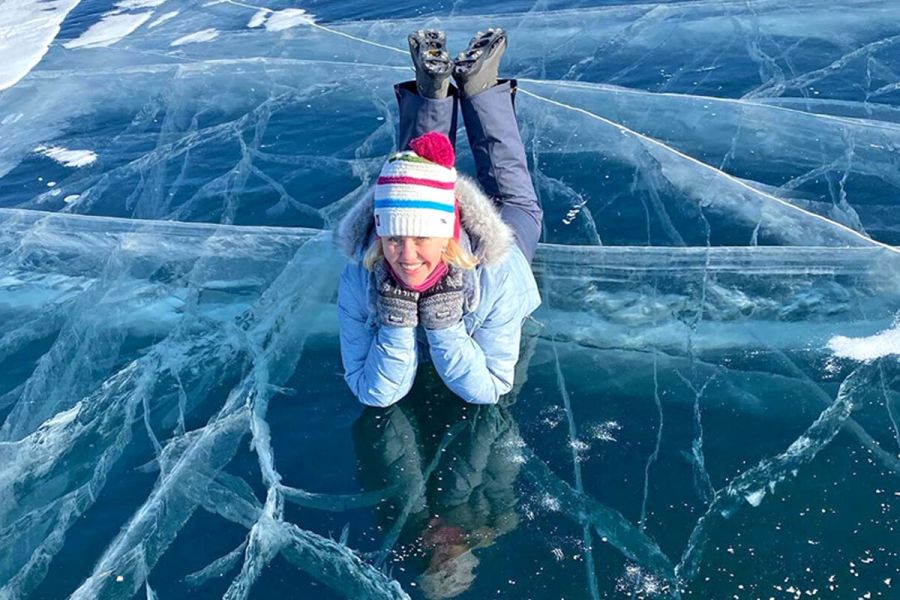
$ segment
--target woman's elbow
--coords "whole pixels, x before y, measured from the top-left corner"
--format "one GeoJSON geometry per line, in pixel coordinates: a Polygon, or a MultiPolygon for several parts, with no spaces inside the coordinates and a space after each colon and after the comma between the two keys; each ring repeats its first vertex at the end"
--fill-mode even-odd
{"type": "Polygon", "coordinates": [[[488,405],[497,404],[502,396],[512,390],[512,384],[510,383],[498,380],[493,380],[489,385],[485,385],[474,393],[461,396],[469,404],[488,405]]]}
{"type": "Polygon", "coordinates": [[[370,407],[383,408],[389,407],[397,402],[400,398],[389,398],[381,395],[367,394],[359,394],[357,397],[360,402],[365,405],[370,407]]]}
{"type": "Polygon", "coordinates": [[[381,408],[387,407],[392,405],[399,401],[403,396],[403,394],[393,393],[385,393],[384,391],[364,385],[359,379],[347,376],[345,380],[348,386],[360,402],[367,406],[381,408]]]}

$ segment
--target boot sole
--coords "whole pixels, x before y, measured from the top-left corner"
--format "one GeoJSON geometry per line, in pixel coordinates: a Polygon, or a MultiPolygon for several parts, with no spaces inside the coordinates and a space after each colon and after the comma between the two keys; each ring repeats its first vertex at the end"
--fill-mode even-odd
{"type": "Polygon", "coordinates": [[[467,49],[458,55],[453,70],[454,77],[461,78],[466,78],[480,71],[483,65],[500,51],[504,51],[507,44],[507,37],[505,31],[499,28],[491,28],[484,32],[479,32],[472,38],[467,49]]]}
{"type": "Polygon", "coordinates": [[[451,73],[454,65],[446,49],[446,38],[444,32],[436,30],[418,30],[407,36],[411,55],[417,71],[421,70],[431,76],[443,76],[451,73]]]}

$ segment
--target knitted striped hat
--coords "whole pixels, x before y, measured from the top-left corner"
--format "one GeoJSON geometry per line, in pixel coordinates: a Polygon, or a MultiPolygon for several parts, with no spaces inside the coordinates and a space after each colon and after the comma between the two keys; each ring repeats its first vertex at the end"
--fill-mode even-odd
{"type": "Polygon", "coordinates": [[[401,236],[453,238],[458,239],[459,229],[454,189],[457,176],[454,166],[455,154],[447,136],[438,132],[430,132],[411,141],[409,150],[393,154],[382,169],[375,187],[374,206],[376,232],[379,237],[401,236]]]}

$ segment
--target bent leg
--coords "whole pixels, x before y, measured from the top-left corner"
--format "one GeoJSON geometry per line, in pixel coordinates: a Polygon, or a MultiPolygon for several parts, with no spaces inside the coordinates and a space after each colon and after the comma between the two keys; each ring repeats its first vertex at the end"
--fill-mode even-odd
{"type": "Polygon", "coordinates": [[[411,140],[431,131],[437,131],[446,134],[455,148],[457,124],[457,110],[458,100],[454,89],[445,99],[432,99],[417,94],[415,80],[394,85],[399,107],[399,127],[398,150],[406,150],[411,140]]]}
{"type": "Polygon", "coordinates": [[[507,80],[474,96],[461,98],[460,102],[468,140],[475,160],[478,180],[485,191],[499,206],[502,218],[514,230],[518,245],[530,263],[533,258],[542,229],[543,211],[538,201],[528,169],[526,157],[514,110],[515,80],[507,80]]]}

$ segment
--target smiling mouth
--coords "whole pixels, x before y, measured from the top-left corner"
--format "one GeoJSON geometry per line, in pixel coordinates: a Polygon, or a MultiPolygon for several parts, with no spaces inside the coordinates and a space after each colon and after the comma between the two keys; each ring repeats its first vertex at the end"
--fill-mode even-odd
{"type": "Polygon", "coordinates": [[[406,273],[411,274],[419,270],[423,266],[422,264],[412,265],[404,265],[400,265],[401,270],[406,273]]]}

